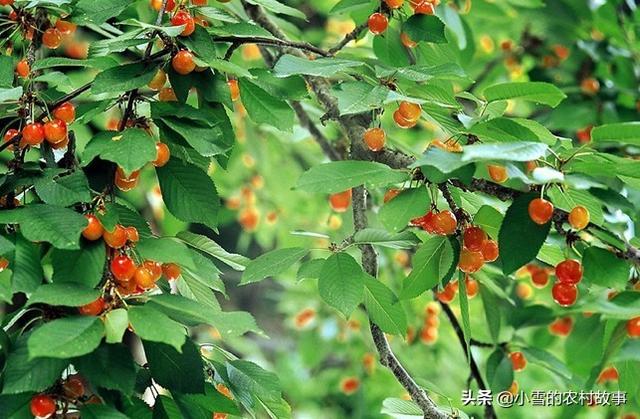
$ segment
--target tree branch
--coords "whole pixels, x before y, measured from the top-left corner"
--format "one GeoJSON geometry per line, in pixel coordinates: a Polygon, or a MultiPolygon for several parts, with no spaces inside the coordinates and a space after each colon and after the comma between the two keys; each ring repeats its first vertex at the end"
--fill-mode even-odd
{"type": "MultiPolygon", "coordinates": [[[[449,320],[457,336],[470,367],[471,375],[476,382],[480,390],[488,390],[478,366],[471,352],[467,350],[466,339],[465,341],[464,333],[455,315],[448,304],[440,302],[443,311],[449,320]]],[[[487,404],[485,407],[485,419],[495,419],[497,416],[492,404],[487,404]]]]}
{"type": "Polygon", "coordinates": [[[238,46],[243,44],[252,43],[260,45],[291,48],[311,52],[324,57],[327,57],[331,55],[329,52],[306,42],[300,42],[269,38],[257,37],[218,36],[214,36],[212,40],[215,42],[227,42],[238,46]]]}
{"type": "Polygon", "coordinates": [[[357,39],[363,31],[367,29],[368,27],[367,23],[362,23],[364,24],[359,25],[353,30],[349,33],[337,44],[333,47],[328,50],[329,55],[334,55],[344,48],[348,43],[357,39]]]}

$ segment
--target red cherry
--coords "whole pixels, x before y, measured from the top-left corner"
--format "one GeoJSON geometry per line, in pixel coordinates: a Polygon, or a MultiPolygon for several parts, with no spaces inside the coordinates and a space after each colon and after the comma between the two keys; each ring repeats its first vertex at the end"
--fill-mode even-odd
{"type": "Polygon", "coordinates": [[[553,321],[549,326],[549,330],[551,334],[558,336],[568,336],[572,330],[573,324],[573,319],[570,317],[562,317],[564,318],[559,318],[553,321]]]}
{"type": "Polygon", "coordinates": [[[351,188],[349,190],[331,195],[329,199],[330,205],[333,210],[337,212],[345,212],[351,204],[352,192],[351,188]]]}
{"type": "Polygon", "coordinates": [[[413,122],[417,121],[420,118],[422,110],[421,105],[405,101],[402,101],[399,106],[398,111],[399,113],[405,120],[413,122]]]}
{"type": "Polygon", "coordinates": [[[171,22],[173,26],[177,26],[186,25],[180,35],[185,37],[191,35],[195,30],[195,22],[193,18],[190,13],[185,10],[180,10],[171,18],[171,22]]]}
{"type": "MultiPolygon", "coordinates": [[[[13,140],[16,136],[20,134],[20,133],[18,130],[14,129],[10,129],[8,130],[7,130],[3,138],[4,142],[8,142],[13,140]]],[[[8,149],[12,149],[13,147],[14,146],[9,146],[8,149]]]]}
{"type": "Polygon", "coordinates": [[[479,288],[479,282],[471,278],[467,275],[465,279],[465,285],[466,293],[469,298],[473,298],[478,294],[479,288]]]}
{"type": "Polygon", "coordinates": [[[436,228],[434,223],[435,221],[435,214],[433,211],[429,211],[428,213],[420,217],[415,218],[410,221],[411,224],[418,226],[429,233],[434,234],[436,233],[436,228]]]}
{"type": "Polygon", "coordinates": [[[44,128],[45,138],[48,142],[52,144],[56,144],[62,142],[67,136],[67,132],[68,132],[66,123],[63,120],[56,119],[45,123],[44,128]]]}
{"type": "Polygon", "coordinates": [[[572,305],[576,302],[577,298],[577,289],[576,285],[558,282],[552,287],[552,294],[554,301],[558,304],[563,307],[568,307],[572,305]]]}
{"type": "Polygon", "coordinates": [[[540,269],[534,270],[531,274],[531,280],[534,286],[538,287],[536,288],[541,288],[545,287],[548,283],[549,279],[549,275],[546,269],[542,268],[540,269]]]}
{"type": "Polygon", "coordinates": [[[58,106],[53,112],[53,116],[57,119],[61,120],[68,124],[72,123],[75,119],[75,109],[74,105],[70,102],[65,102],[58,106]]]}
{"type": "Polygon", "coordinates": [[[482,247],[481,252],[486,263],[487,262],[494,262],[499,256],[499,247],[496,241],[490,239],[485,241],[482,247]]]}
{"type": "Polygon", "coordinates": [[[528,210],[530,217],[536,224],[543,225],[547,223],[551,218],[553,214],[554,208],[553,204],[546,200],[542,198],[536,198],[529,203],[528,210]]]}
{"type": "Polygon", "coordinates": [[[30,72],[30,67],[29,63],[26,59],[22,59],[17,63],[15,71],[18,76],[22,78],[26,78],[29,76],[30,72]]]}
{"type": "Polygon", "coordinates": [[[474,226],[466,228],[463,234],[463,242],[464,246],[473,251],[481,251],[487,239],[487,234],[480,227],[474,226]]]}
{"type": "Polygon", "coordinates": [[[41,418],[45,418],[49,417],[55,413],[56,409],[56,403],[54,399],[50,396],[45,394],[40,394],[35,396],[31,399],[30,406],[31,413],[35,416],[41,418]]]}
{"type": "Polygon", "coordinates": [[[440,292],[436,292],[436,298],[441,302],[447,304],[451,302],[455,297],[457,290],[457,283],[451,282],[440,292]]]}
{"type": "Polygon", "coordinates": [[[383,14],[379,13],[373,13],[368,20],[368,27],[371,32],[375,35],[379,35],[386,31],[389,22],[387,17],[383,14]]]}
{"type": "Polygon", "coordinates": [[[25,144],[33,146],[41,144],[45,137],[45,133],[43,125],[40,123],[32,123],[27,125],[23,129],[22,134],[22,138],[25,144]]]}
{"type": "Polygon", "coordinates": [[[77,375],[73,375],[68,377],[66,381],[63,384],[63,394],[68,398],[73,400],[77,400],[85,394],[85,386],[81,378],[77,375]]]}
{"type": "Polygon", "coordinates": [[[169,147],[165,144],[161,142],[156,142],[156,159],[152,162],[153,166],[157,167],[161,167],[165,165],[169,161],[170,157],[170,152],[169,147]]]}
{"type": "Polygon", "coordinates": [[[92,302],[83,306],[79,307],[78,310],[81,315],[92,316],[97,316],[101,314],[104,310],[106,308],[106,304],[103,298],[99,296],[99,298],[92,302]]]}
{"type": "Polygon", "coordinates": [[[125,228],[125,232],[127,239],[127,241],[134,243],[138,242],[139,240],[139,234],[136,228],[134,227],[127,227],[125,228]]]}
{"type": "Polygon", "coordinates": [[[626,327],[628,336],[632,338],[636,338],[640,337],[640,317],[636,317],[627,321],[626,327]]]}
{"type": "Polygon", "coordinates": [[[151,288],[155,285],[154,275],[152,271],[143,265],[139,267],[135,270],[134,279],[135,284],[142,289],[146,290],[151,288]]]}
{"type": "Polygon", "coordinates": [[[521,371],[526,367],[527,361],[523,353],[519,351],[517,351],[509,354],[513,367],[513,370],[517,372],[517,371],[521,371]]]}
{"type": "Polygon", "coordinates": [[[580,282],[582,278],[583,272],[582,266],[579,261],[572,259],[568,259],[556,265],[555,271],[556,277],[559,282],[574,285],[580,282]]]}
{"type": "Polygon", "coordinates": [[[60,19],[56,22],[55,27],[59,30],[63,37],[67,37],[71,35],[76,31],[77,27],[77,25],[68,21],[60,19]]]}
{"type": "Polygon", "coordinates": [[[466,248],[461,251],[458,264],[458,268],[463,272],[468,273],[474,273],[480,270],[484,264],[484,260],[481,252],[471,250],[466,248]]]}
{"type": "Polygon", "coordinates": [[[152,274],[154,282],[158,280],[162,275],[163,273],[162,269],[162,265],[158,262],[150,260],[146,260],[143,262],[143,266],[149,270],[152,274]]]}
{"type": "Polygon", "coordinates": [[[115,256],[111,261],[110,265],[111,271],[115,278],[119,282],[124,282],[128,281],[133,277],[136,272],[136,267],[134,261],[130,257],[126,255],[121,254],[115,256]]]}

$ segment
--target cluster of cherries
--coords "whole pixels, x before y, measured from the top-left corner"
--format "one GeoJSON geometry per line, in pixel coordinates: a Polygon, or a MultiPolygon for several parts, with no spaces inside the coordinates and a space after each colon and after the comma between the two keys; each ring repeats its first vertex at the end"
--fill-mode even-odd
{"type": "Polygon", "coordinates": [[[65,102],[54,109],[49,119],[44,124],[36,121],[26,124],[21,131],[14,129],[7,130],[3,138],[4,142],[19,141],[19,147],[33,146],[38,146],[45,141],[54,149],[62,149],[67,147],[69,141],[67,125],[71,123],[75,120],[75,106],[70,102],[65,102]]]}
{"type": "MultiPolygon", "coordinates": [[[[85,214],[88,223],[87,227],[83,230],[82,234],[87,240],[94,241],[103,239],[105,243],[113,252],[110,264],[110,271],[117,285],[118,292],[124,296],[145,291],[155,286],[155,282],[163,275],[170,280],[177,280],[181,273],[180,266],[173,263],[162,264],[147,259],[138,266],[131,257],[127,255],[126,249],[133,248],[140,238],[136,227],[125,227],[119,224],[111,231],[106,230],[98,218],[92,214],[85,214]]],[[[81,313],[87,315],[100,315],[106,307],[106,303],[101,296],[95,301],[79,309],[81,313]]]]}
{"type": "Polygon", "coordinates": [[[81,399],[84,404],[96,404],[102,402],[95,394],[88,397],[83,377],[76,374],[67,377],[56,390],[56,394],[51,394],[43,393],[33,396],[30,402],[30,410],[33,415],[38,418],[48,418],[53,416],[57,409],[57,399],[66,402],[77,402],[81,399]]]}
{"type": "MultiPolygon", "coordinates": [[[[414,127],[417,123],[421,115],[422,109],[419,104],[403,101],[399,105],[398,109],[394,112],[393,117],[396,124],[400,127],[406,129],[414,127]]],[[[365,144],[371,151],[378,152],[384,148],[386,141],[386,134],[383,128],[377,127],[366,130],[363,136],[363,140],[365,144]]]]}
{"type": "MultiPolygon", "coordinates": [[[[385,32],[389,25],[389,20],[386,14],[379,12],[371,14],[368,20],[368,27],[371,33],[375,35],[379,35],[385,32]]],[[[415,14],[424,14],[433,15],[435,12],[435,8],[440,2],[440,0],[409,0],[408,2],[410,6],[415,14]]],[[[394,10],[399,9],[405,4],[404,0],[384,0],[384,2],[388,8],[394,10]]],[[[411,48],[415,47],[415,43],[406,36],[408,43],[403,40],[403,44],[408,47],[411,48]]]]}

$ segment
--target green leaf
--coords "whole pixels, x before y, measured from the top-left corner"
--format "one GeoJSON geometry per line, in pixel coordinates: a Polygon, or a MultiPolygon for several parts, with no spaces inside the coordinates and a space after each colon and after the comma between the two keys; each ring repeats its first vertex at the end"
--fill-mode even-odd
{"type": "Polygon", "coordinates": [[[394,170],[383,164],[375,162],[361,161],[336,161],[315,166],[302,174],[298,180],[296,188],[307,191],[317,193],[335,193],[344,191],[357,186],[364,185],[368,187],[377,187],[402,182],[407,179],[407,173],[394,170]]]}
{"type": "Polygon", "coordinates": [[[487,101],[491,102],[499,100],[521,100],[530,101],[555,107],[567,97],[562,91],[552,84],[541,82],[509,82],[490,86],[484,90],[484,95],[487,101]]]}
{"type": "Polygon", "coordinates": [[[128,313],[129,321],[135,333],[143,340],[155,342],[161,342],[173,346],[176,350],[180,350],[186,339],[186,331],[184,326],[170,318],[161,312],[149,306],[133,306],[128,309],[128,313]]]}
{"type": "Polygon", "coordinates": [[[528,362],[539,365],[551,372],[568,381],[572,379],[572,373],[567,368],[564,362],[555,357],[553,354],[538,348],[531,347],[522,349],[528,362]]]}
{"type": "Polygon", "coordinates": [[[107,313],[104,318],[104,323],[106,339],[106,343],[120,343],[129,324],[127,310],[120,308],[112,310],[107,313]]]}
{"type": "Polygon", "coordinates": [[[382,206],[378,214],[379,221],[390,231],[398,231],[404,229],[408,224],[411,219],[424,215],[427,211],[431,202],[427,189],[423,187],[403,190],[400,194],[382,206]]]}
{"type": "Polygon", "coordinates": [[[403,282],[403,288],[400,294],[400,299],[408,299],[417,297],[425,291],[434,287],[447,275],[454,263],[454,252],[451,243],[447,237],[435,236],[426,241],[417,251],[413,257],[412,262],[413,268],[410,274],[403,282]]]}
{"type": "Polygon", "coordinates": [[[136,366],[130,350],[126,345],[120,345],[104,344],[92,353],[73,360],[73,364],[80,374],[88,380],[93,386],[106,389],[118,391],[128,395],[133,394],[136,380],[136,366]]]}
{"type": "Polygon", "coordinates": [[[365,279],[364,302],[365,306],[372,321],[381,328],[384,332],[397,335],[405,335],[407,328],[407,324],[406,315],[403,308],[395,294],[381,282],[372,277],[367,275],[365,279]]]}
{"type": "Polygon", "coordinates": [[[40,260],[40,247],[18,234],[16,237],[14,259],[11,268],[13,274],[11,280],[13,293],[18,292],[32,293],[41,284],[44,275],[41,261],[40,260]]]}
{"type": "Polygon", "coordinates": [[[420,241],[415,234],[409,231],[404,231],[400,233],[390,233],[385,230],[379,229],[368,228],[356,232],[353,238],[353,244],[359,245],[362,244],[371,244],[394,249],[407,249],[417,245],[420,241]]]}
{"type": "Polygon", "coordinates": [[[237,254],[233,254],[228,252],[215,242],[206,236],[185,231],[178,233],[177,237],[185,242],[189,245],[221,261],[236,270],[241,271],[245,269],[250,260],[244,256],[237,254]]]}
{"type": "Polygon", "coordinates": [[[603,352],[604,338],[604,325],[598,316],[594,316],[587,318],[578,316],[571,333],[567,338],[565,345],[565,360],[569,369],[576,374],[587,375],[598,362],[601,358],[603,352]],[[580,356],[575,356],[575,354],[580,354],[580,356]]]}
{"type": "Polygon", "coordinates": [[[0,417],[11,419],[31,419],[33,416],[30,410],[30,403],[33,396],[27,392],[22,394],[12,395],[0,395],[0,417]]]}
{"type": "Polygon", "coordinates": [[[248,3],[256,5],[261,6],[270,11],[277,14],[282,14],[291,16],[306,20],[306,15],[298,9],[288,6],[276,0],[247,0],[248,3]]]}
{"type": "Polygon", "coordinates": [[[299,261],[308,253],[308,249],[299,248],[289,248],[277,249],[262,255],[249,263],[242,275],[240,284],[243,285],[261,281],[266,278],[276,276],[284,272],[291,266],[299,261]]]}
{"type": "Polygon", "coordinates": [[[271,125],[283,131],[292,131],[293,124],[295,115],[293,110],[289,104],[282,100],[271,95],[254,83],[246,79],[240,79],[239,85],[242,103],[245,107],[250,118],[257,124],[266,124],[271,125]]]}
{"type": "Polygon", "coordinates": [[[58,249],[78,249],[81,231],[86,227],[87,222],[84,216],[70,209],[41,204],[33,204],[17,209],[3,211],[0,215],[0,223],[4,224],[19,223],[24,237],[33,242],[48,242],[58,249]]]}
{"type": "Polygon", "coordinates": [[[495,240],[498,238],[499,232],[503,219],[503,215],[493,207],[488,205],[483,205],[476,213],[473,219],[473,223],[483,229],[491,238],[495,240]]]}
{"type": "MultiPolygon", "coordinates": [[[[235,415],[240,415],[240,412],[234,401],[228,398],[219,392],[211,385],[205,384],[205,394],[173,394],[174,399],[182,412],[189,411],[195,407],[203,408],[210,417],[213,412],[220,413],[227,413],[235,415]]],[[[191,414],[191,417],[195,419],[202,416],[191,414]]]]}
{"type": "MultiPolygon", "coordinates": [[[[87,59],[75,59],[64,57],[49,57],[43,59],[37,60],[32,67],[32,71],[40,70],[59,67],[81,67],[85,68],[90,67],[105,70],[119,65],[118,61],[111,57],[94,57],[87,59]]],[[[143,40],[147,43],[148,43],[148,40],[143,40]]]]}
{"type": "Polygon", "coordinates": [[[133,63],[110,68],[105,70],[97,75],[92,85],[91,94],[96,95],[107,93],[120,93],[146,86],[153,78],[157,72],[157,67],[153,66],[148,66],[142,63],[133,63]]]}
{"type": "Polygon", "coordinates": [[[339,87],[334,89],[334,93],[338,101],[338,107],[341,115],[359,114],[360,113],[369,112],[382,106],[389,93],[389,89],[385,86],[377,85],[373,86],[364,82],[346,82],[339,85],[339,87]]]}
{"type": "Polygon", "coordinates": [[[551,223],[549,222],[543,225],[539,225],[532,221],[529,215],[528,210],[529,203],[540,196],[534,193],[532,194],[527,194],[517,197],[507,211],[499,233],[499,250],[502,267],[504,274],[510,274],[535,258],[549,233],[551,223]]]}
{"type": "Polygon", "coordinates": [[[216,188],[211,178],[203,171],[197,167],[186,163],[180,160],[172,158],[165,166],[156,169],[163,197],[168,210],[177,218],[183,221],[201,223],[213,228],[217,225],[218,210],[220,205],[216,188]]]}
{"type": "Polygon", "coordinates": [[[187,340],[182,347],[180,352],[168,345],[160,343],[144,342],[144,347],[153,379],[162,386],[178,393],[204,393],[204,382],[203,365],[200,352],[196,346],[191,340],[187,340]]]}
{"type": "Polygon", "coordinates": [[[173,399],[165,395],[160,395],[156,400],[153,411],[152,419],[183,419],[182,413],[176,403],[173,399]]]}
{"type": "MultiPolygon", "coordinates": [[[[50,387],[60,376],[62,372],[67,366],[68,362],[62,359],[50,358],[42,358],[30,359],[27,344],[27,339],[31,335],[27,334],[19,337],[13,346],[12,350],[8,355],[3,373],[3,381],[2,394],[14,394],[26,392],[37,392],[42,391],[50,387]]],[[[0,412],[2,412],[2,402],[0,402],[0,412]]]]}
{"type": "Polygon", "coordinates": [[[76,12],[84,18],[100,25],[110,18],[118,15],[123,11],[131,4],[129,0],[119,0],[101,1],[97,2],[93,0],[80,0],[76,6],[76,12]]]}
{"type": "Polygon", "coordinates": [[[12,88],[14,79],[14,64],[12,56],[2,55],[0,58],[0,88],[12,88]]]}
{"type": "Polygon", "coordinates": [[[100,295],[100,291],[77,284],[53,283],[51,284],[44,284],[37,288],[29,299],[28,304],[44,303],[53,306],[57,306],[78,307],[95,301],[100,295]]]}
{"type": "Polygon", "coordinates": [[[196,266],[192,257],[192,252],[185,243],[176,238],[170,237],[161,237],[159,238],[149,238],[141,240],[136,244],[136,250],[142,259],[148,259],[163,263],[176,263],[182,267],[186,267],[195,270],[196,266]]]}
{"type": "Polygon", "coordinates": [[[122,132],[102,132],[94,137],[87,146],[83,154],[83,158],[86,164],[90,163],[94,157],[99,156],[105,160],[112,161],[122,168],[126,175],[130,174],[134,171],[138,170],[151,161],[155,160],[157,152],[155,146],[156,142],[153,137],[148,134],[143,130],[138,128],[129,128],[122,132]]]}
{"type": "Polygon", "coordinates": [[[445,35],[445,25],[437,16],[424,14],[413,14],[405,23],[402,30],[415,42],[419,42],[421,41],[433,43],[447,43],[447,39],[445,35]]]}
{"type": "Polygon", "coordinates": [[[79,250],[62,250],[54,249],[52,253],[53,277],[53,282],[58,283],[78,284],[91,288],[95,287],[102,279],[105,264],[106,254],[106,250],[104,245],[101,241],[91,242],[83,241],[82,246],[79,250]]]}
{"type": "Polygon", "coordinates": [[[120,412],[109,406],[102,404],[85,404],[80,410],[83,419],[128,419],[128,416],[120,412]]]}
{"type": "Polygon", "coordinates": [[[575,189],[567,189],[563,190],[559,188],[550,188],[548,191],[548,195],[555,207],[562,209],[569,212],[575,207],[579,205],[584,206],[589,212],[591,222],[600,225],[604,222],[604,218],[602,208],[602,202],[589,193],[588,191],[575,189]]]}
{"type": "Polygon", "coordinates": [[[332,58],[318,58],[314,60],[310,60],[287,54],[282,56],[274,66],[274,74],[279,77],[286,77],[294,75],[306,75],[322,77],[330,77],[336,74],[353,68],[362,66],[363,62],[332,58]]]}
{"type": "Polygon", "coordinates": [[[476,144],[465,146],[461,158],[463,162],[488,161],[500,160],[515,161],[521,162],[535,160],[539,158],[544,157],[548,149],[546,144],[535,142],[508,142],[506,143],[476,144]]]}
{"type": "Polygon", "coordinates": [[[610,251],[593,246],[584,250],[582,261],[584,272],[584,278],[594,284],[609,288],[620,290],[624,289],[629,281],[630,273],[630,265],[624,260],[618,258],[610,251]]]}
{"type": "Polygon", "coordinates": [[[591,135],[592,143],[614,142],[622,144],[627,144],[636,146],[640,145],[640,122],[626,122],[624,123],[617,123],[604,125],[596,127],[592,130],[591,135]]]}
{"type": "Polygon", "coordinates": [[[86,202],[91,200],[91,196],[88,181],[84,173],[80,170],[72,172],[69,174],[60,174],[55,170],[45,170],[45,176],[37,180],[34,184],[37,193],[44,202],[50,204],[65,207],[81,202],[86,202]]]}
{"type": "Polygon", "coordinates": [[[469,314],[469,303],[467,293],[465,276],[461,271],[458,282],[459,286],[459,291],[458,295],[459,299],[460,313],[462,321],[462,328],[465,342],[466,346],[465,351],[470,354],[470,348],[471,330],[469,314]]]}
{"type": "Polygon", "coordinates": [[[78,316],[58,319],[47,323],[35,329],[27,341],[30,358],[46,357],[61,358],[65,359],[84,355],[91,352],[97,348],[101,341],[104,335],[104,328],[100,318],[91,316],[78,316]]]}
{"type": "Polygon", "coordinates": [[[297,280],[300,281],[304,279],[315,279],[319,278],[325,259],[313,259],[304,262],[301,264],[296,275],[297,280]]]}
{"type": "Polygon", "coordinates": [[[499,299],[488,287],[482,286],[482,282],[479,289],[483,304],[483,307],[487,324],[492,341],[497,344],[499,340],[501,324],[501,312],[497,308],[499,305],[499,299]]]}
{"type": "Polygon", "coordinates": [[[362,300],[364,291],[364,275],[361,267],[351,256],[345,253],[335,253],[326,260],[321,270],[318,282],[318,286],[320,295],[325,302],[338,310],[348,318],[351,313],[362,300]]]}
{"type": "Polygon", "coordinates": [[[509,388],[513,382],[514,374],[511,361],[510,360],[502,349],[497,349],[488,357],[486,368],[486,378],[490,389],[496,394],[509,388]]]}

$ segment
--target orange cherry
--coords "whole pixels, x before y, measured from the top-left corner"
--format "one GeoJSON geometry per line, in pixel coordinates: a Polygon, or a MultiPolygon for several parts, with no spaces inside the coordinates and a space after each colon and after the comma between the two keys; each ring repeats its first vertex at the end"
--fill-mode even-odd
{"type": "Polygon", "coordinates": [[[465,285],[466,293],[469,298],[473,298],[478,294],[479,288],[479,282],[471,278],[467,275],[465,279],[465,285]]]}
{"type": "Polygon", "coordinates": [[[63,37],[67,37],[73,34],[77,29],[77,25],[71,22],[61,19],[59,19],[55,24],[55,28],[58,29],[58,30],[63,37]]]}
{"type": "Polygon", "coordinates": [[[67,136],[67,131],[68,131],[66,123],[64,121],[57,119],[45,123],[44,126],[45,139],[51,144],[56,144],[64,141],[67,136]]]}
{"type": "Polygon", "coordinates": [[[378,13],[373,13],[368,20],[368,27],[371,33],[375,35],[379,35],[386,31],[389,23],[388,18],[384,14],[378,13]]]}
{"type": "Polygon", "coordinates": [[[162,167],[167,164],[170,158],[170,151],[167,145],[161,142],[156,142],[156,159],[152,162],[153,166],[158,167],[162,167]]]}
{"type": "Polygon", "coordinates": [[[129,191],[133,189],[137,186],[139,179],[139,169],[133,172],[127,176],[122,168],[118,167],[116,170],[114,183],[120,190],[125,191],[129,191]]]}
{"type": "Polygon", "coordinates": [[[506,181],[508,177],[507,171],[505,167],[500,165],[487,165],[488,172],[492,180],[497,183],[502,183],[506,181]]]}
{"type": "Polygon", "coordinates": [[[463,234],[463,242],[464,246],[470,250],[475,251],[481,251],[488,237],[484,230],[482,228],[475,226],[470,227],[466,228],[463,234]]]}
{"type": "Polygon", "coordinates": [[[482,247],[481,252],[486,263],[487,262],[494,262],[499,256],[499,247],[497,242],[493,240],[488,239],[484,243],[482,247]]]}
{"type": "Polygon", "coordinates": [[[568,219],[570,226],[576,230],[581,230],[585,228],[589,224],[590,220],[590,214],[587,208],[579,205],[573,208],[569,214],[568,219]]]}
{"type": "Polygon", "coordinates": [[[240,90],[238,82],[236,79],[231,79],[227,82],[230,92],[230,94],[232,101],[237,101],[240,97],[240,90]]]}
{"type": "Polygon", "coordinates": [[[349,190],[331,195],[329,198],[329,202],[332,209],[337,212],[346,212],[349,207],[351,203],[352,194],[352,190],[350,188],[349,190]]]}
{"type": "Polygon", "coordinates": [[[208,0],[191,0],[191,4],[195,6],[206,6],[208,2],[208,0]]]}
{"type": "Polygon", "coordinates": [[[531,273],[531,280],[534,286],[538,288],[543,288],[548,284],[549,280],[549,275],[546,269],[537,269],[531,273]]]}
{"type": "Polygon", "coordinates": [[[181,268],[177,264],[173,263],[162,264],[162,272],[165,277],[169,280],[177,280],[181,275],[181,268]]]}
{"type": "Polygon", "coordinates": [[[106,308],[106,304],[103,298],[99,297],[94,301],[78,308],[79,314],[87,316],[97,316],[101,314],[104,310],[106,308]]]}
{"type": "Polygon", "coordinates": [[[196,66],[193,54],[186,50],[182,50],[175,54],[172,60],[172,67],[178,74],[185,75],[189,74],[195,70],[196,66]]]}
{"type": "Polygon", "coordinates": [[[478,271],[482,268],[484,264],[484,260],[481,252],[469,250],[470,249],[463,249],[460,253],[458,267],[462,272],[469,273],[474,273],[478,271]]]}
{"type": "Polygon", "coordinates": [[[576,136],[578,140],[581,144],[585,144],[591,141],[591,134],[593,127],[593,125],[588,125],[588,126],[584,128],[577,131],[576,136]]]}
{"type": "Polygon", "coordinates": [[[425,0],[417,6],[416,6],[414,10],[415,14],[424,14],[431,15],[435,14],[435,9],[433,4],[425,0]]]}
{"type": "Polygon", "coordinates": [[[434,215],[433,224],[434,231],[438,234],[443,235],[449,235],[453,234],[456,230],[457,226],[457,220],[454,214],[450,210],[445,210],[434,215]]]}
{"type": "Polygon", "coordinates": [[[89,47],[89,42],[83,42],[77,41],[72,39],[67,42],[64,51],[65,55],[70,58],[75,59],[85,59],[88,57],[89,47]]]}
{"type": "Polygon", "coordinates": [[[45,135],[44,127],[41,123],[35,122],[37,123],[32,123],[25,126],[22,131],[22,139],[25,144],[33,146],[37,145],[43,142],[45,135]]]}
{"type": "Polygon", "coordinates": [[[401,190],[396,188],[391,188],[385,192],[383,199],[383,203],[387,203],[393,199],[398,195],[400,194],[401,190]]]}
{"type": "Polygon", "coordinates": [[[143,266],[149,270],[152,274],[154,281],[156,281],[161,277],[163,273],[162,269],[162,265],[158,262],[150,260],[146,260],[143,262],[143,266]]]}
{"type": "Polygon", "coordinates": [[[384,0],[388,7],[392,9],[397,9],[403,6],[404,0],[384,0]]]}
{"type": "Polygon", "coordinates": [[[600,88],[600,84],[598,80],[589,76],[581,81],[581,85],[580,86],[583,93],[590,95],[594,95],[598,92],[600,88]]]}
{"type": "Polygon", "coordinates": [[[423,328],[420,334],[420,339],[423,344],[428,345],[432,345],[436,343],[438,339],[438,331],[437,327],[426,327],[424,328],[423,328]]]}
{"type": "Polygon", "coordinates": [[[619,377],[619,375],[618,371],[613,365],[602,370],[597,379],[597,383],[600,384],[604,384],[608,382],[613,382],[618,381],[619,377]]]}
{"type": "Polygon", "coordinates": [[[137,243],[139,240],[139,235],[138,231],[135,227],[131,226],[125,228],[125,232],[127,240],[128,241],[132,243],[137,243]]]}
{"type": "Polygon", "coordinates": [[[106,244],[110,247],[115,249],[123,247],[126,243],[127,239],[126,231],[124,227],[118,224],[115,227],[113,231],[109,231],[105,229],[103,233],[103,238],[106,244]]]}
{"type": "Polygon", "coordinates": [[[421,105],[405,101],[400,103],[398,110],[399,114],[406,120],[411,122],[415,122],[420,118],[422,110],[421,105]]]}
{"type": "Polygon", "coordinates": [[[54,118],[61,120],[68,124],[72,123],[75,119],[76,114],[74,105],[70,102],[65,102],[54,109],[53,114],[54,118]]]}
{"type": "Polygon", "coordinates": [[[434,234],[438,234],[435,224],[435,214],[433,211],[429,211],[428,213],[420,217],[415,218],[410,221],[410,224],[418,226],[429,233],[434,234]]]}
{"type": "Polygon", "coordinates": [[[260,221],[260,214],[255,207],[250,206],[244,209],[239,213],[238,217],[238,221],[241,225],[245,231],[251,232],[255,231],[260,221]]]}
{"type": "Polygon", "coordinates": [[[401,114],[399,109],[394,112],[393,117],[394,120],[397,126],[401,128],[406,129],[413,128],[417,123],[417,119],[416,121],[412,121],[408,120],[401,114]]]}
{"type": "Polygon", "coordinates": [[[136,285],[142,289],[146,290],[153,287],[155,283],[154,275],[151,270],[144,266],[139,266],[135,271],[133,279],[136,285]]]}
{"type": "Polygon", "coordinates": [[[103,235],[104,229],[99,219],[95,215],[91,214],[85,214],[85,218],[87,219],[88,223],[87,227],[82,231],[82,235],[88,240],[94,241],[100,239],[103,235]]]}
{"type": "MultiPolygon", "coordinates": [[[[20,134],[20,132],[18,130],[14,129],[10,129],[8,130],[7,130],[3,138],[3,140],[5,143],[14,140],[14,138],[20,134]]],[[[13,147],[14,146],[9,146],[8,149],[12,149],[13,147]]]]}
{"type": "Polygon", "coordinates": [[[173,89],[168,87],[164,87],[160,89],[158,96],[159,101],[164,102],[174,102],[178,100],[173,89]]]}
{"type": "Polygon", "coordinates": [[[153,90],[157,90],[158,91],[163,88],[166,83],[167,79],[167,76],[165,72],[161,69],[159,69],[150,83],[149,81],[148,87],[153,90]]]}
{"type": "MultiPolygon", "coordinates": [[[[160,11],[163,3],[163,0],[151,0],[150,3],[152,8],[157,11],[160,11]]],[[[172,12],[175,8],[176,5],[175,0],[168,0],[166,5],[165,12],[172,12]]]]}
{"type": "Polygon", "coordinates": [[[381,128],[372,128],[364,132],[364,141],[367,146],[370,150],[375,152],[379,151],[384,147],[386,139],[385,131],[381,128]]]}
{"type": "Polygon", "coordinates": [[[26,59],[22,59],[17,63],[15,71],[18,76],[22,78],[26,78],[29,76],[30,72],[30,67],[29,63],[26,59]]]}
{"type": "Polygon", "coordinates": [[[577,299],[577,287],[572,284],[557,282],[552,289],[552,294],[554,301],[558,304],[563,307],[568,307],[574,304],[577,299]]]}
{"type": "Polygon", "coordinates": [[[528,210],[531,220],[535,222],[536,224],[543,225],[550,221],[553,214],[554,208],[553,204],[543,198],[536,198],[529,203],[528,210]]]}
{"type": "Polygon", "coordinates": [[[50,49],[56,49],[61,45],[62,41],[62,35],[60,31],[56,28],[50,28],[45,30],[42,36],[42,41],[43,45],[50,49]]]}
{"type": "Polygon", "coordinates": [[[404,32],[402,32],[400,36],[401,43],[407,48],[411,49],[416,47],[417,46],[417,42],[413,41],[409,36],[409,35],[404,32]]]}
{"type": "Polygon", "coordinates": [[[441,302],[447,304],[451,302],[455,297],[457,290],[457,283],[449,282],[442,291],[435,293],[437,299],[441,302]]]}
{"type": "Polygon", "coordinates": [[[523,353],[519,351],[517,351],[509,354],[512,363],[513,369],[515,372],[521,371],[526,367],[527,361],[523,353]]]}

